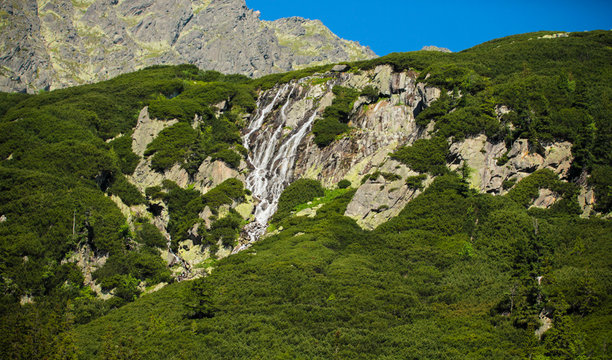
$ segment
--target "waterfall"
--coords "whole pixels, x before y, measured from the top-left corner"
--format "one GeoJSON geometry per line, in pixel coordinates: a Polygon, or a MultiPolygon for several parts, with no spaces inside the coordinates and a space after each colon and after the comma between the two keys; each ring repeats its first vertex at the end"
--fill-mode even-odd
{"type": "Polygon", "coordinates": [[[288,84],[279,89],[270,103],[263,107],[259,103],[260,111],[249,124],[243,139],[244,146],[249,151],[248,162],[252,165],[253,169],[246,180],[246,188],[252,192],[253,197],[259,201],[254,210],[255,215],[254,220],[245,227],[249,243],[236,248],[234,252],[240,251],[248,247],[250,243],[255,242],[265,231],[269,220],[276,211],[280,195],[291,179],[296,158],[298,146],[309,131],[316,116],[316,111],[312,110],[312,114],[298,124],[296,129],[286,136],[282,136],[287,120],[286,111],[290,104],[297,87],[297,84],[288,84]],[[278,112],[272,114],[273,110],[284,98],[284,103],[278,112]]]}

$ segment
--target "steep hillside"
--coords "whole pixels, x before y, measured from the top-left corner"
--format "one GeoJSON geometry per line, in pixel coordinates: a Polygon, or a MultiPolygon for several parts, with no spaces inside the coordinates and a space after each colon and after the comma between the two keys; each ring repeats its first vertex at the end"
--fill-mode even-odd
{"type": "Polygon", "coordinates": [[[243,74],[256,77],[271,73],[327,63],[368,59],[376,56],[371,50],[356,43],[338,38],[320,22],[293,18],[280,20],[270,23],[259,20],[259,13],[247,8],[244,0],[148,0],[128,1],[106,0],[10,0],[0,3],[0,90],[33,92],[95,82],[155,64],[194,64],[200,68],[243,74]],[[314,44],[312,48],[303,48],[304,43],[314,44]]]}
{"type": "Polygon", "coordinates": [[[437,358],[609,358],[612,264],[610,260],[612,161],[610,31],[583,33],[531,33],[495,40],[459,53],[426,52],[400,53],[372,60],[312,68],[255,79],[200,70],[194,66],[155,66],[99,83],[36,94],[0,94],[0,185],[1,317],[3,358],[36,358],[77,354],[81,358],[437,358]]]}

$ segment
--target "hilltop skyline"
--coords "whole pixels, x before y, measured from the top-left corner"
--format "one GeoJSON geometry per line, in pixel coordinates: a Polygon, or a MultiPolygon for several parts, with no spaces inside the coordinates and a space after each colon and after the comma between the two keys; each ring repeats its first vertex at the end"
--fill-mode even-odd
{"type": "Polygon", "coordinates": [[[373,7],[370,2],[359,0],[352,1],[342,0],[333,2],[318,0],[306,2],[292,2],[272,0],[246,0],[247,6],[252,9],[261,11],[261,20],[273,20],[284,17],[296,16],[320,20],[333,32],[344,39],[357,41],[369,47],[380,56],[393,52],[400,52],[420,50],[423,46],[432,45],[448,48],[454,52],[460,51],[492,39],[522,33],[545,30],[573,32],[595,30],[608,30],[612,28],[612,3],[604,1],[586,1],[578,2],[565,0],[559,1],[546,0],[534,2],[521,0],[513,2],[499,1],[477,1],[459,2],[446,0],[435,2],[425,2],[409,3],[399,0],[385,1],[385,6],[373,7]]]}

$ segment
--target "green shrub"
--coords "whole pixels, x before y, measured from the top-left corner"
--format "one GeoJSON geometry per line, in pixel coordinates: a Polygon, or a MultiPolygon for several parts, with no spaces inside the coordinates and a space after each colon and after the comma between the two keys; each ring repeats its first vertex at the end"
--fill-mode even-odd
{"type": "Polygon", "coordinates": [[[151,162],[151,167],[157,171],[163,171],[184,160],[185,154],[196,138],[197,134],[188,123],[180,122],[161,131],[157,137],[148,145],[144,155],[147,156],[153,155],[151,162]]]}
{"type": "Polygon", "coordinates": [[[507,179],[509,180],[504,180],[502,184],[502,188],[505,190],[511,189],[516,183],[516,179],[507,179]]]}
{"type": "Polygon", "coordinates": [[[132,131],[126,134],[115,139],[109,143],[112,149],[113,149],[119,160],[119,166],[123,174],[132,175],[141,158],[132,151],[132,131]]]}
{"type": "Polygon", "coordinates": [[[244,188],[243,184],[239,179],[231,178],[223,182],[207,192],[203,197],[204,203],[209,206],[214,214],[222,204],[230,205],[234,201],[240,201],[244,199],[244,188]]]}
{"type": "Polygon", "coordinates": [[[431,120],[435,120],[434,121],[448,114],[448,113],[455,105],[455,100],[450,97],[446,91],[442,91],[440,97],[436,100],[428,107],[427,107],[418,113],[415,119],[417,125],[422,126],[427,126],[431,120]]]}
{"type": "Polygon", "coordinates": [[[234,107],[243,109],[245,111],[249,112],[254,110],[256,105],[255,100],[255,94],[252,86],[246,84],[218,82],[210,82],[210,83],[194,85],[190,87],[174,100],[180,101],[190,99],[198,103],[203,106],[211,106],[227,100],[230,108],[234,107]]]}
{"type": "Polygon", "coordinates": [[[348,180],[344,179],[340,181],[339,181],[337,185],[339,189],[343,189],[347,188],[351,186],[351,182],[348,180]]]}
{"type": "Polygon", "coordinates": [[[534,199],[538,198],[539,190],[542,189],[549,189],[559,194],[564,197],[570,197],[575,194],[576,188],[574,184],[564,182],[559,180],[557,175],[552,171],[548,169],[542,169],[537,171],[536,171],[520,181],[510,190],[507,196],[524,207],[528,207],[534,199]]]}
{"type": "Polygon", "coordinates": [[[152,118],[169,120],[174,119],[185,122],[190,123],[193,121],[195,115],[201,113],[202,107],[199,103],[194,100],[190,99],[177,98],[171,99],[161,98],[151,102],[148,109],[149,113],[152,118]]]}
{"type": "Polygon", "coordinates": [[[199,220],[198,214],[203,210],[205,206],[203,198],[200,192],[194,189],[184,189],[180,187],[175,183],[169,180],[164,180],[163,185],[167,192],[163,195],[163,199],[167,205],[170,218],[167,229],[171,236],[172,242],[171,246],[175,250],[178,242],[187,239],[187,233],[199,220]]]}
{"type": "Polygon", "coordinates": [[[438,135],[446,138],[453,136],[457,141],[471,135],[477,135],[483,133],[490,138],[498,137],[501,131],[500,123],[497,119],[494,109],[494,102],[490,99],[477,98],[470,95],[464,95],[461,99],[455,111],[446,114],[437,119],[435,126],[438,135]]]}
{"type": "Polygon", "coordinates": [[[605,213],[610,212],[612,208],[612,166],[598,166],[594,168],[590,178],[589,179],[589,183],[593,185],[595,193],[596,203],[595,210],[605,213]]]}
{"type": "Polygon", "coordinates": [[[135,205],[144,204],[146,201],[145,197],[141,194],[137,187],[131,183],[123,175],[119,175],[114,178],[112,183],[108,189],[108,194],[118,196],[126,205],[130,206],[135,205]]]}
{"type": "Polygon", "coordinates": [[[427,176],[423,174],[418,174],[420,175],[411,176],[407,177],[406,182],[406,184],[410,190],[422,190],[424,187],[423,182],[427,177],[427,176]]]}
{"type": "Polygon", "coordinates": [[[239,165],[242,158],[238,153],[233,150],[229,149],[225,149],[211,155],[212,160],[219,160],[223,161],[233,168],[238,168],[239,165]]]}
{"type": "Polygon", "coordinates": [[[340,86],[334,86],[332,90],[335,96],[331,105],[325,108],[322,118],[315,121],[312,131],[315,135],[314,142],[320,147],[324,147],[330,144],[339,135],[349,130],[348,123],[349,115],[352,110],[354,102],[359,95],[358,90],[340,86]]]}
{"type": "Polygon", "coordinates": [[[139,280],[129,276],[123,276],[117,285],[115,289],[115,296],[116,296],[127,301],[132,301],[136,299],[142,292],[138,288],[139,280]]]}
{"type": "Polygon", "coordinates": [[[369,180],[371,180],[375,181],[380,177],[382,176],[385,181],[389,181],[390,182],[395,181],[401,179],[401,176],[392,173],[377,171],[373,172],[375,173],[365,175],[362,179],[361,182],[362,184],[369,180]]]}
{"type": "Polygon", "coordinates": [[[136,233],[136,240],[141,243],[147,246],[155,248],[165,248],[167,241],[165,237],[161,233],[156,226],[152,224],[147,221],[143,223],[137,228],[136,233]]]}
{"type": "Polygon", "coordinates": [[[243,219],[235,210],[231,209],[227,216],[216,221],[212,225],[209,234],[207,235],[207,239],[210,244],[216,244],[220,239],[225,247],[232,247],[239,236],[243,219]]]}
{"type": "Polygon", "coordinates": [[[162,187],[160,186],[154,186],[150,187],[145,188],[145,194],[147,198],[153,199],[162,198],[165,193],[166,192],[162,192],[162,187]]]}
{"type": "Polygon", "coordinates": [[[298,205],[312,200],[318,197],[324,196],[325,192],[319,181],[308,179],[298,179],[287,187],[280,196],[277,211],[272,220],[272,222],[277,222],[287,215],[298,205]]]}
{"type": "MultiPolygon", "coordinates": [[[[62,177],[70,177],[85,180],[92,184],[97,179],[102,180],[104,174],[111,174],[120,172],[116,165],[114,157],[104,148],[102,144],[90,143],[68,140],[37,146],[35,151],[24,153],[17,156],[13,166],[21,168],[34,170],[44,172],[62,177]]],[[[98,183],[103,187],[108,184],[98,183]]]]}
{"type": "Polygon", "coordinates": [[[500,158],[498,158],[496,162],[497,166],[502,166],[506,164],[509,161],[508,152],[507,150],[500,158]]]}
{"type": "Polygon", "coordinates": [[[391,158],[395,159],[405,164],[415,171],[423,173],[429,172],[435,175],[440,174],[445,172],[446,158],[448,151],[448,144],[445,138],[441,137],[435,137],[430,139],[420,139],[415,141],[412,146],[404,146],[400,147],[390,154],[391,158]]]}
{"type": "MultiPolygon", "coordinates": [[[[137,251],[126,252],[125,254],[117,254],[109,257],[106,263],[93,273],[93,277],[102,285],[104,289],[108,290],[114,287],[119,287],[126,277],[130,277],[135,280],[139,280],[145,281],[149,284],[155,284],[164,281],[168,282],[171,281],[170,272],[166,267],[164,262],[157,250],[151,250],[144,248],[137,251]]],[[[139,281],[136,281],[137,286],[139,281]]]]}
{"type": "Polygon", "coordinates": [[[22,101],[28,99],[31,95],[20,93],[6,93],[0,92],[0,119],[13,107],[17,105],[22,101]]]}
{"type": "Polygon", "coordinates": [[[484,89],[488,84],[487,80],[469,67],[455,64],[437,64],[426,69],[424,73],[429,74],[429,77],[425,80],[429,86],[430,85],[443,88],[447,90],[460,89],[465,92],[475,93],[484,89]]]}
{"type": "Polygon", "coordinates": [[[380,174],[386,181],[390,181],[390,182],[394,181],[402,179],[401,178],[401,176],[396,174],[385,172],[380,172],[380,174]]]}
{"type": "Polygon", "coordinates": [[[314,141],[318,147],[324,147],[328,145],[335,140],[337,136],[346,132],[349,130],[349,125],[342,123],[337,119],[333,118],[324,118],[316,121],[313,126],[312,130],[315,136],[314,141]]]}
{"type": "Polygon", "coordinates": [[[369,85],[368,85],[361,90],[360,96],[364,96],[369,99],[367,100],[372,103],[377,101],[379,97],[379,90],[374,87],[375,86],[369,85]]]}

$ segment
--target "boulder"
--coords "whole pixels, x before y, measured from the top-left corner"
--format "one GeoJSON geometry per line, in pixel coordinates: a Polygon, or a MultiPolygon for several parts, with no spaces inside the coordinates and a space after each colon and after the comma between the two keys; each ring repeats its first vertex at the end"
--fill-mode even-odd
{"type": "Polygon", "coordinates": [[[339,64],[332,67],[331,71],[334,72],[344,72],[349,70],[350,68],[348,65],[344,64],[339,64]]]}
{"type": "Polygon", "coordinates": [[[548,208],[554,204],[554,203],[560,199],[560,195],[548,189],[543,188],[539,189],[539,193],[537,198],[533,201],[532,207],[544,208],[548,208]]]}

